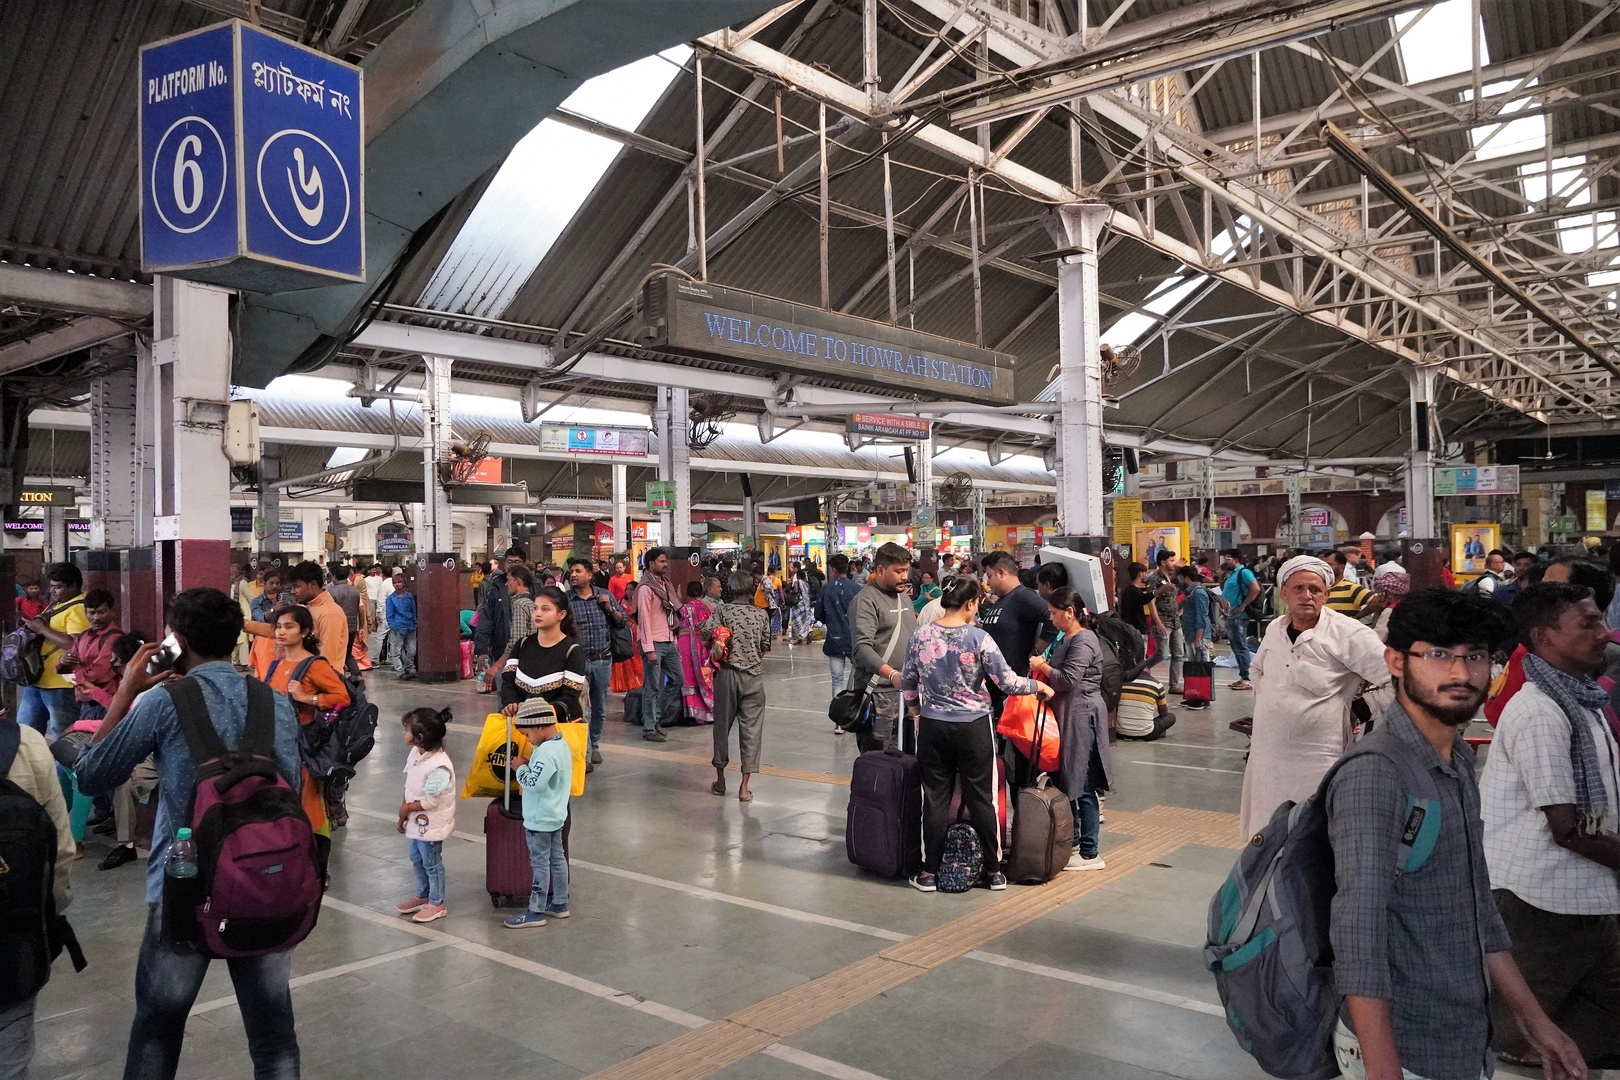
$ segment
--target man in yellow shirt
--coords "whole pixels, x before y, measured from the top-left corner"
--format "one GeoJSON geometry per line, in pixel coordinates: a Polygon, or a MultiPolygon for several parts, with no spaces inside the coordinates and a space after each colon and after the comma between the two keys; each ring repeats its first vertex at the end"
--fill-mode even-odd
{"type": "Polygon", "coordinates": [[[43,639],[41,645],[42,673],[33,685],[19,688],[17,723],[36,728],[52,742],[78,720],[79,710],[72,683],[57,668],[57,661],[78,635],[91,627],[85,608],[81,572],[73,563],[59,563],[50,567],[46,574],[49,590],[49,605],[38,618],[27,620],[26,625],[43,639]]]}
{"type": "Polygon", "coordinates": [[[1329,591],[1326,607],[1357,620],[1365,614],[1373,596],[1372,591],[1351,578],[1347,572],[1348,559],[1343,549],[1329,553],[1328,561],[1335,574],[1335,583],[1329,591]]]}

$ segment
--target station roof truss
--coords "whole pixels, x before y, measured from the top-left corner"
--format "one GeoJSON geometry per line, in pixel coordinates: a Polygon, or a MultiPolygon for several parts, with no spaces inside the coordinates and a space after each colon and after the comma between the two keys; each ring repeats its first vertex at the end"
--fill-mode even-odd
{"type": "MultiPolygon", "coordinates": [[[[1409,443],[1406,369],[1433,364],[1444,374],[1432,411],[1441,443],[1611,427],[1619,413],[1620,0],[1444,0],[802,0],[639,65],[662,88],[629,114],[571,100],[546,123],[614,147],[541,243],[520,244],[487,225],[530,211],[576,163],[514,153],[430,223],[339,359],[392,377],[415,363],[406,329],[460,334],[456,377],[531,393],[537,403],[600,397],[645,404],[653,392],[614,364],[679,365],[718,408],[762,419],[761,436],[883,396],[870,388],[646,351],[632,339],[640,284],[659,266],[770,295],[831,308],[1013,353],[1020,410],[959,409],[937,416],[940,440],[1013,453],[1048,447],[1058,345],[1056,203],[1093,200],[1112,208],[1099,259],[1103,341],[1140,349],[1140,363],[1105,386],[1108,441],[1166,455],[1386,462],[1409,443]],[[826,271],[820,253],[819,141],[824,108],[828,147],[826,271]],[[1436,28],[1450,28],[1449,64],[1434,65],[1436,28]]],[[[22,109],[0,108],[14,145],[44,145],[40,163],[0,165],[0,259],[112,277],[136,277],[132,146],[119,142],[115,87],[89,87],[79,123],[22,129],[22,109]]],[[[265,28],[323,42],[354,59],[411,14],[406,0],[264,1],[265,28]]],[[[109,73],[131,64],[136,43],[206,23],[238,0],[141,0],[79,29],[109,73]]],[[[8,347],[49,330],[73,341],[129,326],[83,325],[92,315],[19,306],[0,327],[1,379],[8,347]]],[[[17,34],[65,44],[48,0],[4,5],[17,34]]],[[[28,95],[47,102],[53,69],[41,59],[28,95]]]]}

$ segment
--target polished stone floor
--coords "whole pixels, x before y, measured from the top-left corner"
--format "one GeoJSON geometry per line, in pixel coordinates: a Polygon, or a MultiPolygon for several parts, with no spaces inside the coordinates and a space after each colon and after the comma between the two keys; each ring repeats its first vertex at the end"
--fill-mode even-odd
{"type": "MultiPolygon", "coordinates": [[[[456,1077],[667,1076],[653,1057],[630,1058],[684,1035],[696,1040],[680,1075],[738,1078],[1041,1078],[1260,1077],[1227,1030],[1200,958],[1207,902],[1230,866],[1237,837],[1205,824],[1202,844],[1175,840],[1175,814],[1147,855],[1117,823],[1104,825],[1104,847],[1139,859],[1120,874],[1062,874],[1054,885],[1082,891],[1031,916],[1034,889],[929,896],[858,871],[847,862],[842,836],[853,741],[826,722],[827,666],[817,647],[779,648],[768,660],[764,763],[785,773],[756,776],[752,803],[710,795],[710,728],[673,728],[666,744],[648,744],[611,709],[602,763],[573,804],[571,918],[522,933],[505,930],[483,887],[482,801],[459,804],[457,836],[445,844],[450,918],[416,929],[390,910],[413,886],[406,843],[394,830],[404,755],[397,717],[418,704],[455,709],[449,751],[464,766],[490,702],[463,685],[400,683],[384,672],[367,677],[383,715],[378,746],[351,787],[351,821],[334,842],[333,885],[317,929],[295,952],[293,994],[305,1077],[456,1077]],[[876,954],[933,931],[943,952],[875,990],[860,982],[876,954]],[[711,1024],[762,1003],[803,1010],[812,979],[842,995],[782,1023],[711,1024]],[[729,1051],[716,1050],[734,1030],[747,1036],[729,1051]]],[[[106,841],[93,836],[88,856],[75,865],[73,921],[92,966],[76,976],[64,962],[38,1002],[38,1077],[118,1077],[133,1006],[133,970],[143,917],[140,865],[96,872],[106,841]]],[[[1115,744],[1121,781],[1106,810],[1129,823],[1154,806],[1230,814],[1237,808],[1245,744],[1226,724],[1247,711],[1251,695],[1224,689],[1234,672],[1223,668],[1214,710],[1187,712],[1162,742],[1115,744]]],[[[189,1024],[182,1077],[250,1077],[245,1040],[224,964],[213,965],[189,1024]]]]}

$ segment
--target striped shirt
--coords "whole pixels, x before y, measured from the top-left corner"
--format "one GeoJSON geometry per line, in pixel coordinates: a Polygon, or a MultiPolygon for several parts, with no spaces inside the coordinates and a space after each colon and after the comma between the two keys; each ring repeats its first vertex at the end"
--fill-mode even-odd
{"type": "Polygon", "coordinates": [[[1327,607],[1353,618],[1358,617],[1371,596],[1371,591],[1357,582],[1347,577],[1333,586],[1328,595],[1327,607]]]}
{"type": "Polygon", "coordinates": [[[1153,734],[1156,719],[1168,706],[1166,691],[1163,685],[1150,677],[1144,676],[1124,684],[1121,690],[1116,722],[1118,734],[1126,736],[1139,737],[1153,734]]]}

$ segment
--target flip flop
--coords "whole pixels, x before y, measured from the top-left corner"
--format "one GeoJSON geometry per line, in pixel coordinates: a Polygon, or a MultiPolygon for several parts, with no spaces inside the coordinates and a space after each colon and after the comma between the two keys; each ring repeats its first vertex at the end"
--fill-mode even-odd
{"type": "Polygon", "coordinates": [[[739,802],[744,803],[751,802],[753,798],[753,794],[750,792],[748,793],[739,793],[739,802]]]}
{"type": "Polygon", "coordinates": [[[718,781],[710,785],[710,790],[712,794],[723,797],[726,793],[726,789],[723,782],[718,781]]]}
{"type": "Polygon", "coordinates": [[[1230,689],[1239,690],[1252,690],[1252,684],[1245,681],[1241,680],[1227,684],[1230,689]]]}

